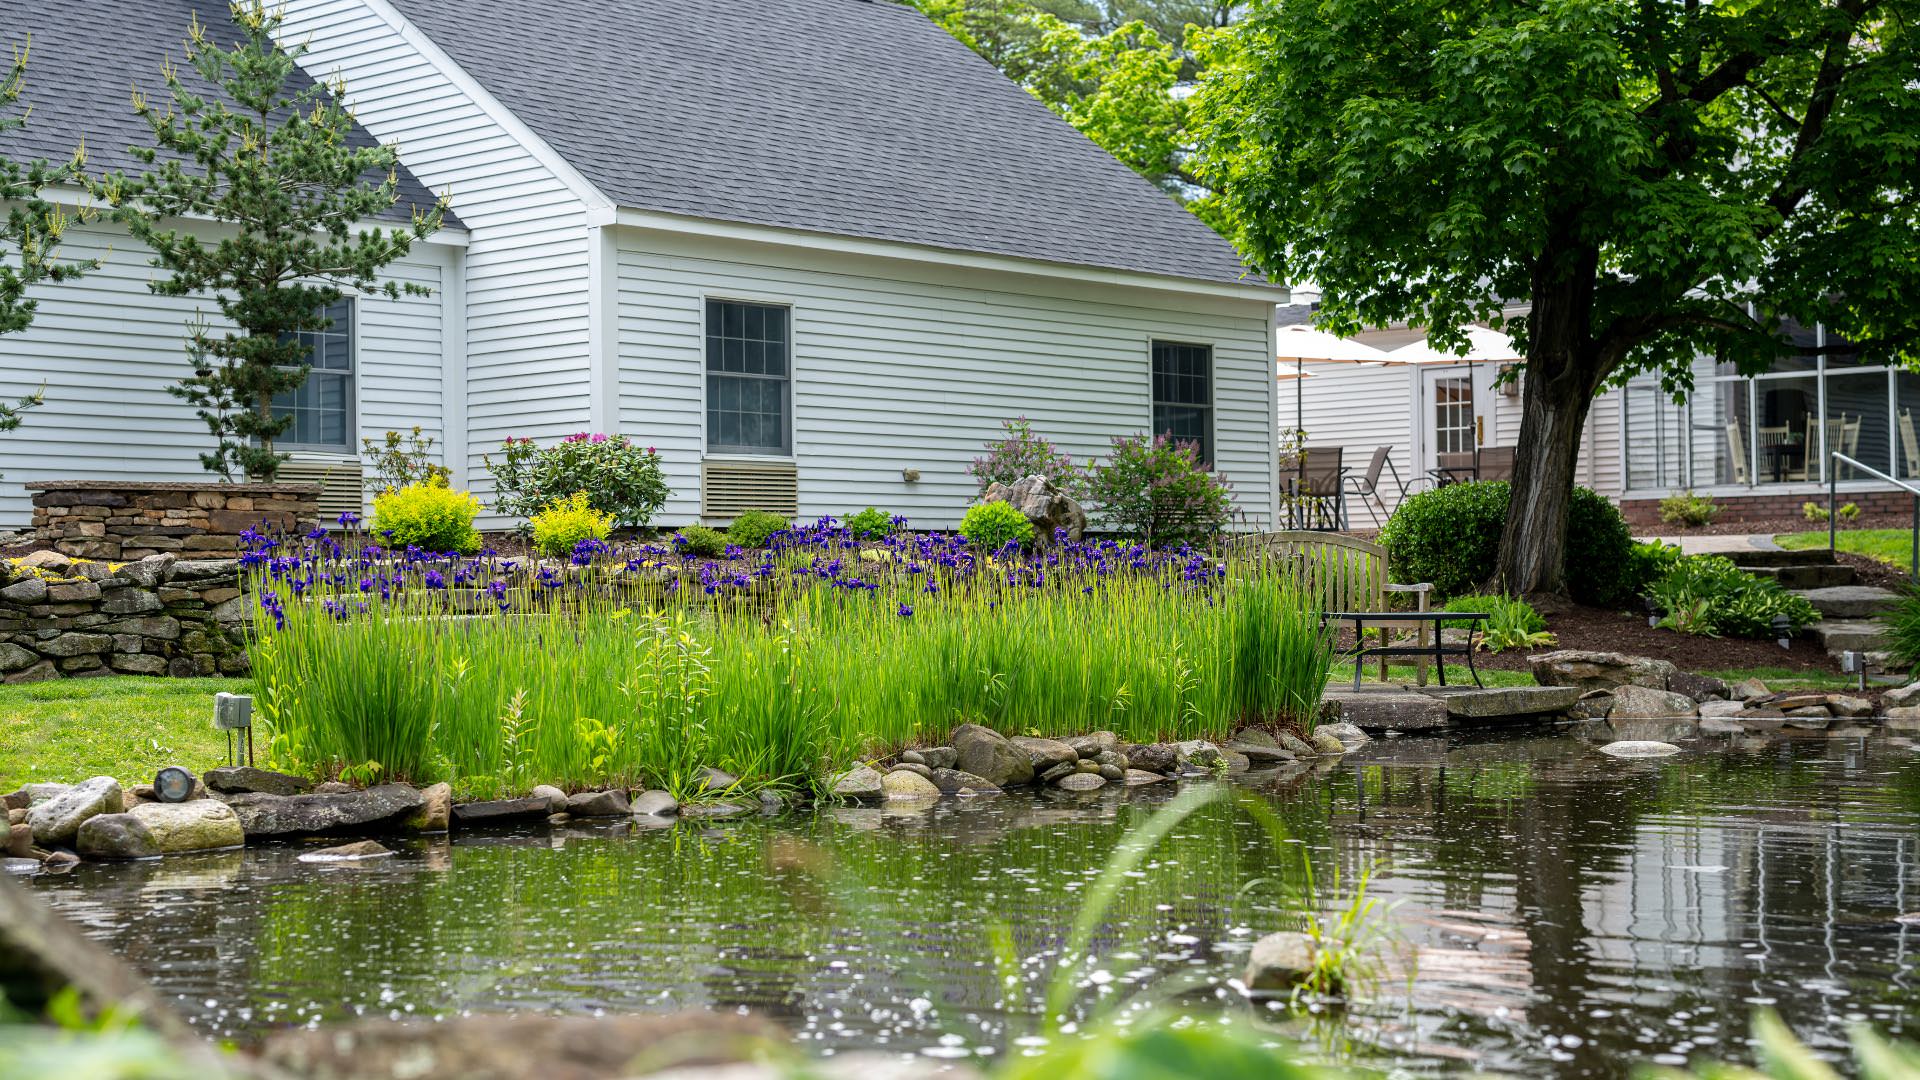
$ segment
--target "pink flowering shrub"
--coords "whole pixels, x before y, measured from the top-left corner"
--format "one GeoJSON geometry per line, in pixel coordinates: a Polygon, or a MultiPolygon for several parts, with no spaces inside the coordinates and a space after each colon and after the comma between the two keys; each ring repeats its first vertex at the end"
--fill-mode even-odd
{"type": "Polygon", "coordinates": [[[1010,485],[1028,476],[1043,475],[1065,494],[1079,498],[1084,486],[1083,474],[1070,455],[1057,449],[1048,439],[1033,432],[1027,419],[1023,416],[1003,422],[1003,437],[983,444],[988,454],[975,458],[969,469],[983,495],[992,483],[998,482],[1010,485]]]}
{"type": "Polygon", "coordinates": [[[495,509],[506,515],[529,518],[554,502],[582,492],[590,509],[611,518],[616,526],[643,527],[664,504],[670,493],[663,476],[660,456],[653,447],[639,447],[624,436],[581,432],[549,447],[538,447],[531,438],[507,437],[497,460],[492,454],[484,458],[496,481],[495,509]]]}
{"type": "Polygon", "coordinates": [[[1199,460],[1195,443],[1158,436],[1137,435],[1113,438],[1111,455],[1092,470],[1088,488],[1104,528],[1137,539],[1153,547],[1206,546],[1229,525],[1232,509],[1232,489],[1223,475],[1212,472],[1199,460]]]}

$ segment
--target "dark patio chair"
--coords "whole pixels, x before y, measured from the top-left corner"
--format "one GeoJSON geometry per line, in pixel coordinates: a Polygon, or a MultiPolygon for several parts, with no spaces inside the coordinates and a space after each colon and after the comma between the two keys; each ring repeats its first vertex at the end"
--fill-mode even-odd
{"type": "Polygon", "coordinates": [[[1461,452],[1436,454],[1436,467],[1432,472],[1438,487],[1478,479],[1478,463],[1474,452],[1461,452]]]}
{"type": "Polygon", "coordinates": [[[1406,497],[1408,485],[1398,477],[1397,470],[1391,459],[1391,445],[1384,445],[1375,448],[1363,476],[1348,476],[1345,481],[1346,493],[1359,496],[1378,528],[1382,525],[1385,517],[1389,512],[1379,494],[1379,487],[1383,470],[1392,474],[1392,483],[1400,498],[1406,497]]]}
{"type": "Polygon", "coordinates": [[[1342,464],[1343,446],[1307,446],[1302,449],[1302,458],[1294,485],[1295,515],[1307,528],[1337,530],[1346,527],[1344,471],[1342,464]]]}

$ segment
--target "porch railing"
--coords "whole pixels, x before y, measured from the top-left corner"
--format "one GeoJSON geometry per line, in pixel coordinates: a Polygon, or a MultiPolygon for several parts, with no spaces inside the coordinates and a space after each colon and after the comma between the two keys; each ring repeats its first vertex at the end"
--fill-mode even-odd
{"type": "Polygon", "coordinates": [[[1920,582],[1920,489],[1841,453],[1831,453],[1831,461],[1827,473],[1829,491],[1828,496],[1829,547],[1830,557],[1837,559],[1837,470],[1834,466],[1842,463],[1903,490],[1912,496],[1912,513],[1913,529],[1910,574],[1915,581],[1920,582]]]}

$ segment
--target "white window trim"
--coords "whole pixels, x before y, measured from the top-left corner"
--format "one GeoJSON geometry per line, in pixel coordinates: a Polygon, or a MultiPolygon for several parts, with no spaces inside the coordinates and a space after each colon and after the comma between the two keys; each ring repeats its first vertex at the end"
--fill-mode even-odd
{"type": "Polygon", "coordinates": [[[359,431],[362,345],[361,332],[363,321],[360,310],[364,297],[358,289],[342,289],[342,299],[348,303],[348,330],[349,366],[345,374],[348,388],[344,421],[345,445],[296,443],[289,440],[276,441],[274,447],[277,452],[295,453],[307,458],[326,456],[357,459],[359,455],[359,431]]]}
{"type": "Polygon", "coordinates": [[[1216,342],[1187,337],[1176,334],[1149,335],[1146,341],[1147,403],[1145,426],[1150,441],[1163,433],[1157,429],[1154,419],[1155,410],[1161,403],[1157,397],[1154,385],[1154,350],[1156,345],[1206,348],[1207,352],[1208,379],[1207,422],[1207,448],[1210,452],[1206,465],[1215,471],[1219,470],[1220,445],[1218,435],[1218,364],[1219,347],[1216,342]]]}
{"type": "Polygon", "coordinates": [[[799,316],[801,309],[792,299],[719,292],[699,294],[699,338],[697,347],[700,360],[699,398],[698,417],[702,461],[731,461],[761,463],[798,463],[798,429],[796,384],[801,374],[799,362],[800,349],[799,316]],[[708,401],[711,371],[708,350],[708,311],[713,302],[784,308],[788,314],[787,339],[787,376],[785,380],[787,452],[783,453],[758,453],[731,449],[712,450],[708,425],[708,401]]]}

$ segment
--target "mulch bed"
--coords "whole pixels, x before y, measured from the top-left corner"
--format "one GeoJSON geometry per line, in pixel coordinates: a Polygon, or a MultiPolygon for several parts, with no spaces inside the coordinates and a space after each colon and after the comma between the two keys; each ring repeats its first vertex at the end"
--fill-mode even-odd
{"type": "MultiPolygon", "coordinates": [[[[1550,630],[1557,636],[1558,645],[1535,653],[1572,649],[1614,652],[1666,659],[1682,670],[1691,672],[1766,667],[1812,672],[1839,673],[1839,665],[1810,636],[1794,639],[1785,651],[1772,641],[1697,636],[1648,626],[1646,617],[1591,607],[1572,606],[1547,616],[1550,630]]],[[[1527,659],[1531,652],[1478,653],[1475,665],[1492,670],[1529,670],[1527,659]]]]}
{"type": "MultiPolygon", "coordinates": [[[[1772,535],[1818,531],[1824,532],[1828,525],[1824,522],[1811,522],[1801,515],[1774,518],[1724,521],[1701,526],[1679,526],[1658,522],[1629,526],[1634,535],[1642,537],[1696,535],[1742,535],[1755,534],[1772,535]]],[[[1906,514],[1864,514],[1859,518],[1841,523],[1842,530],[1869,529],[1911,529],[1912,517],[1906,514]]]]}

